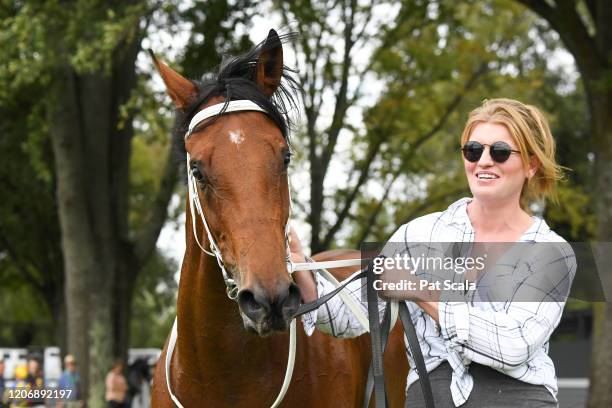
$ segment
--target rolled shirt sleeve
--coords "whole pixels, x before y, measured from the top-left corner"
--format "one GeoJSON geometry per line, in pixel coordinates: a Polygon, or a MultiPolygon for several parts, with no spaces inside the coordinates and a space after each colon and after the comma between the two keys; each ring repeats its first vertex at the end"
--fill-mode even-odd
{"type": "MultiPolygon", "coordinates": [[[[356,337],[366,332],[366,330],[338,294],[317,309],[303,315],[302,320],[305,332],[310,336],[316,328],[325,333],[340,338],[349,338],[356,337]]],[[[363,312],[366,316],[368,313],[365,292],[366,278],[361,278],[350,283],[342,290],[354,299],[356,304],[363,312]]],[[[337,288],[317,272],[315,276],[317,287],[317,297],[321,297],[331,292],[337,288]]],[[[378,306],[380,319],[383,315],[387,304],[383,301],[379,301],[378,306]]],[[[362,271],[357,271],[345,280],[340,282],[341,285],[362,271]]]]}

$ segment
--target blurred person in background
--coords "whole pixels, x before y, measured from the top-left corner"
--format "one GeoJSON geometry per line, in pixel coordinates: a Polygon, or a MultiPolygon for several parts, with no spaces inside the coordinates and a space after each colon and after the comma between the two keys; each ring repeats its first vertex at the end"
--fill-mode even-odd
{"type": "Polygon", "coordinates": [[[121,360],[115,360],[115,361],[109,373],[107,374],[105,383],[106,387],[106,400],[109,408],[123,408],[127,407],[126,401],[128,386],[125,376],[123,375],[124,365],[121,360]]]}
{"type": "MultiPolygon", "coordinates": [[[[42,390],[44,387],[44,379],[40,363],[38,359],[34,358],[29,358],[28,363],[28,374],[25,381],[29,390],[42,390]]],[[[45,403],[43,398],[32,398],[27,400],[27,404],[24,406],[33,407],[44,407],[45,403]]]]}
{"type": "Polygon", "coordinates": [[[59,380],[58,389],[61,390],[70,391],[66,398],[58,402],[56,406],[59,408],[78,408],[82,406],[80,399],[80,376],[76,367],[76,359],[71,355],[69,354],[64,357],[64,370],[59,380]]]}
{"type": "MultiPolygon", "coordinates": [[[[28,378],[28,368],[27,364],[20,364],[15,367],[14,377],[15,375],[15,383],[14,390],[29,390],[30,386],[27,380],[28,378]]],[[[16,398],[12,398],[8,401],[9,403],[9,407],[13,408],[29,406],[27,400],[16,398]]]]}

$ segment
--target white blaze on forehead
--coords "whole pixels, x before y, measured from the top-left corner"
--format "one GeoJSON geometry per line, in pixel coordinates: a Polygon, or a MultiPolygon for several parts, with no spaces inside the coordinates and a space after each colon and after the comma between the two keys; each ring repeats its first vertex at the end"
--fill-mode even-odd
{"type": "Polygon", "coordinates": [[[237,131],[231,130],[233,131],[229,131],[229,135],[230,141],[237,145],[241,144],[244,140],[244,136],[241,130],[235,130],[237,131]]]}

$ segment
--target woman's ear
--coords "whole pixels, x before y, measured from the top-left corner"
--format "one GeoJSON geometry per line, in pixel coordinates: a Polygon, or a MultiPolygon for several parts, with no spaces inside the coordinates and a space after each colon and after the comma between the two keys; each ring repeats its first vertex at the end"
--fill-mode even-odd
{"type": "Polygon", "coordinates": [[[540,166],[540,162],[536,156],[531,156],[530,158],[528,172],[528,178],[531,179],[537,172],[540,166]]]}

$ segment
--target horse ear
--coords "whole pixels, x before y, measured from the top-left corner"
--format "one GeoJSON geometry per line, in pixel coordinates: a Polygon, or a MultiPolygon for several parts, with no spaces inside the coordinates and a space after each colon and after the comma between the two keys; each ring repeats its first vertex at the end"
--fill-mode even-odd
{"type": "Polygon", "coordinates": [[[166,86],[166,91],[173,101],[178,109],[183,109],[193,103],[197,97],[198,91],[196,86],[189,80],[185,78],[169,67],[163,62],[157,59],[152,50],[148,50],[151,56],[157,70],[161,76],[166,86]]]}
{"type": "Polygon", "coordinates": [[[282,44],[276,31],[271,29],[262,47],[256,68],[256,83],[267,96],[271,97],[279,86],[281,80],[283,69],[283,55],[282,44]]]}

